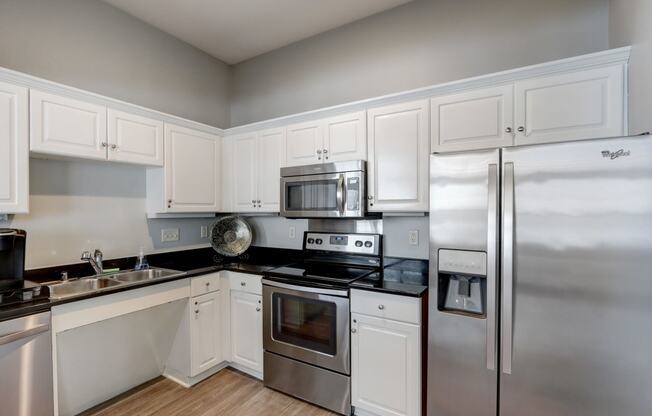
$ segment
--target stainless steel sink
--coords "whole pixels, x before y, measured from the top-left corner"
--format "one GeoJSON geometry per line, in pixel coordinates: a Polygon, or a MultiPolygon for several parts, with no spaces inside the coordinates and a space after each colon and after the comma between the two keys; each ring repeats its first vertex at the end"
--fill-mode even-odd
{"type": "Polygon", "coordinates": [[[111,278],[124,283],[132,283],[149,281],[159,279],[169,278],[179,276],[186,273],[173,270],[156,268],[150,268],[152,269],[140,270],[136,270],[121,272],[111,275],[111,278]]]}
{"type": "Polygon", "coordinates": [[[113,279],[105,277],[100,277],[98,278],[86,278],[54,284],[49,286],[50,294],[50,298],[56,299],[60,299],[69,297],[82,295],[88,293],[94,292],[113,287],[122,285],[122,283],[113,279]]]}

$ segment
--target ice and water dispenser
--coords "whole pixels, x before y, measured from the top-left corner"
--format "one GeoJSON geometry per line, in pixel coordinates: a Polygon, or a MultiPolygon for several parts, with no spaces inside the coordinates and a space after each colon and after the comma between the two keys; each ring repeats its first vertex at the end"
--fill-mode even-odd
{"type": "Polygon", "coordinates": [[[485,252],[445,249],[440,249],[438,253],[438,310],[443,311],[468,314],[479,317],[486,317],[487,272],[487,257],[485,252]]]}

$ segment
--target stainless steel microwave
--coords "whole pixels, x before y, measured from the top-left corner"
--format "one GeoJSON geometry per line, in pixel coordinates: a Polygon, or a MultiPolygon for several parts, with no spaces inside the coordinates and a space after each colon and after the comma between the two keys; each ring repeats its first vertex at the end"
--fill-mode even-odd
{"type": "Polygon", "coordinates": [[[366,162],[361,160],[355,160],[302,166],[282,168],[280,186],[281,216],[295,218],[356,218],[365,216],[366,192],[366,162]]]}

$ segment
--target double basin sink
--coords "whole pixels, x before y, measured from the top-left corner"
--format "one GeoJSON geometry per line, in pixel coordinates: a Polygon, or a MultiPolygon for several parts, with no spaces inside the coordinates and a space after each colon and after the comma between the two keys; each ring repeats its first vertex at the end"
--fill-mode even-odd
{"type": "Polygon", "coordinates": [[[130,285],[142,284],[156,280],[165,279],[181,276],[187,273],[174,270],[158,268],[152,268],[143,270],[131,270],[104,275],[91,276],[49,285],[50,299],[61,299],[114,289],[130,285]]]}

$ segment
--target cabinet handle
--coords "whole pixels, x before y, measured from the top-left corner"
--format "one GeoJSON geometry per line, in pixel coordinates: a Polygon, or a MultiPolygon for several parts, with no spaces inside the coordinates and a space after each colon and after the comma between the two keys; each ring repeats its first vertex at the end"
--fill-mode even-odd
{"type": "Polygon", "coordinates": [[[357,332],[356,328],[352,328],[351,331],[352,333],[356,333],[357,332]]]}
{"type": "Polygon", "coordinates": [[[195,305],[199,305],[198,304],[197,300],[196,302],[194,302],[195,305]]]}
{"type": "Polygon", "coordinates": [[[512,127],[506,127],[505,130],[506,133],[512,133],[512,127]]]}
{"type": "Polygon", "coordinates": [[[385,306],[383,304],[379,304],[378,307],[379,310],[384,310],[385,306]]]}
{"type": "Polygon", "coordinates": [[[246,286],[246,282],[243,281],[239,284],[241,284],[241,286],[244,286],[242,287],[246,286]]]}
{"type": "Polygon", "coordinates": [[[253,205],[254,204],[256,203],[256,200],[253,200],[251,201],[253,205]]]}
{"type": "Polygon", "coordinates": [[[101,142],[101,147],[105,148],[109,145],[108,144],[107,142],[101,142]]]}
{"type": "Polygon", "coordinates": [[[195,314],[197,314],[199,313],[199,309],[195,309],[194,313],[195,311],[195,314]]]}
{"type": "Polygon", "coordinates": [[[261,308],[260,307],[256,307],[256,311],[259,312],[260,312],[261,308]]]}
{"type": "Polygon", "coordinates": [[[525,128],[523,126],[519,126],[517,130],[519,132],[524,132],[525,130],[525,128]]]}
{"type": "Polygon", "coordinates": [[[322,150],[318,149],[317,151],[316,149],[316,153],[319,155],[323,154],[322,153],[322,150]]]}
{"type": "Polygon", "coordinates": [[[113,151],[117,150],[118,146],[115,144],[113,144],[110,146],[111,150],[115,150],[113,151]]]}
{"type": "Polygon", "coordinates": [[[373,200],[373,196],[371,195],[369,195],[368,198],[368,200],[372,201],[373,200]]]}
{"type": "Polygon", "coordinates": [[[208,287],[210,286],[210,282],[206,282],[205,284],[207,288],[208,287]]]}

